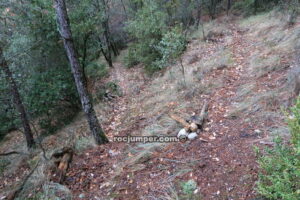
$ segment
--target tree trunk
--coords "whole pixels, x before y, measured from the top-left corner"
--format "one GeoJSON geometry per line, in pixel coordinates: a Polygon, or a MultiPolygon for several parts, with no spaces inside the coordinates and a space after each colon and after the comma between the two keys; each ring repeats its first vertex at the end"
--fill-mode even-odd
{"type": "Polygon", "coordinates": [[[0,51],[1,67],[3,70],[5,74],[6,78],[9,83],[13,100],[17,110],[19,113],[21,119],[22,125],[24,129],[24,133],[26,140],[28,149],[33,148],[35,145],[35,143],[32,132],[30,127],[28,118],[22,101],[19,93],[17,85],[10,70],[6,60],[5,59],[1,48],[0,46],[0,51]]]}
{"type": "Polygon", "coordinates": [[[231,0],[228,0],[227,3],[227,16],[229,13],[230,8],[231,10],[231,0]]]}
{"type": "Polygon", "coordinates": [[[109,142],[103,131],[99,123],[91,101],[88,94],[87,89],[84,84],[82,73],[82,68],[80,67],[78,59],[73,42],[70,26],[69,20],[66,8],[65,0],[55,0],[55,6],[59,28],[59,31],[64,43],[64,45],[71,67],[72,71],[75,81],[78,93],[81,101],[82,107],[86,115],[89,126],[92,133],[97,144],[103,144],[109,142]]]}
{"type": "Polygon", "coordinates": [[[254,7],[255,11],[254,9],[255,14],[256,14],[258,10],[259,4],[258,0],[255,0],[254,3],[254,7]]]}
{"type": "Polygon", "coordinates": [[[112,60],[112,44],[110,36],[111,35],[109,27],[109,20],[108,22],[109,18],[106,10],[106,5],[104,0],[102,0],[102,1],[104,8],[105,19],[102,22],[102,27],[104,30],[104,36],[107,48],[107,54],[109,61],[110,59],[109,66],[112,67],[113,67],[112,60]]]}
{"type": "Polygon", "coordinates": [[[198,30],[201,18],[201,6],[202,6],[199,1],[195,2],[197,3],[197,7],[196,5],[197,10],[196,21],[196,26],[198,30]]]}
{"type": "Polygon", "coordinates": [[[105,51],[103,47],[101,38],[99,36],[98,38],[100,45],[100,50],[102,53],[105,59],[109,65],[110,66],[112,67],[113,66],[112,62],[111,57],[108,56],[106,51],[105,51]]]}
{"type": "Polygon", "coordinates": [[[117,47],[116,42],[112,41],[111,43],[111,47],[115,57],[117,57],[119,54],[118,48],[117,47]]]}
{"type": "Polygon", "coordinates": [[[123,1],[124,0],[121,0],[121,3],[124,11],[126,22],[128,19],[128,17],[125,5],[123,1]]]}

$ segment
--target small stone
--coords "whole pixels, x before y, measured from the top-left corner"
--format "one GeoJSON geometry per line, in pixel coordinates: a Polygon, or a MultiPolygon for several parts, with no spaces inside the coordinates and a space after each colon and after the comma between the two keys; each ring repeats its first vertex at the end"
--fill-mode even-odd
{"type": "Polygon", "coordinates": [[[119,153],[120,152],[116,152],[112,150],[108,150],[110,151],[108,152],[111,157],[117,156],[119,153]]]}
{"type": "Polygon", "coordinates": [[[189,140],[193,140],[199,135],[195,132],[193,132],[189,134],[188,137],[189,140]]]}
{"type": "Polygon", "coordinates": [[[185,129],[181,129],[178,134],[177,137],[180,138],[185,136],[186,138],[188,135],[188,134],[186,130],[185,129]]]}
{"type": "Polygon", "coordinates": [[[83,199],[84,197],[85,199],[85,193],[84,195],[83,193],[79,195],[79,198],[83,199]]]}
{"type": "Polygon", "coordinates": [[[210,141],[211,140],[215,140],[217,138],[214,136],[209,136],[210,141]]]}
{"type": "Polygon", "coordinates": [[[216,161],[219,162],[220,159],[216,157],[212,159],[216,161]]]}
{"type": "Polygon", "coordinates": [[[257,128],[254,132],[258,134],[262,133],[260,132],[262,131],[258,129],[257,128]]]}

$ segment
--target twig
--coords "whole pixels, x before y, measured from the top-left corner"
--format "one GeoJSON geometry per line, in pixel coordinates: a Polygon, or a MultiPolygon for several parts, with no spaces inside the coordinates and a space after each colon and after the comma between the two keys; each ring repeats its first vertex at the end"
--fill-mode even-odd
{"type": "Polygon", "coordinates": [[[0,153],[0,156],[6,156],[16,154],[26,154],[24,153],[15,151],[11,151],[11,152],[4,153],[0,153]]]}
{"type": "MultiPolygon", "coordinates": [[[[43,153],[43,158],[48,161],[49,159],[48,157],[47,159],[46,152],[46,151],[42,145],[42,141],[41,143],[40,139],[37,139],[37,143],[42,151],[43,153]]],[[[32,126],[35,133],[37,137],[37,138],[41,136],[38,135],[38,132],[34,124],[32,122],[31,125],[32,126]]]]}

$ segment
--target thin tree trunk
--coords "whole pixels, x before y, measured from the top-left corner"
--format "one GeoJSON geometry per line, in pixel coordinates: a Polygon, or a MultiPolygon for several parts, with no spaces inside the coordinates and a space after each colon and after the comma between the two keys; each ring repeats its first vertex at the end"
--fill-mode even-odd
{"type": "Polygon", "coordinates": [[[121,0],[121,2],[124,12],[126,21],[127,19],[128,21],[128,17],[125,5],[123,1],[124,0],[121,0]]]}
{"type": "Polygon", "coordinates": [[[230,8],[231,10],[231,0],[228,0],[227,3],[227,16],[229,13],[230,8]]]}
{"type": "Polygon", "coordinates": [[[82,63],[81,62],[82,67],[83,79],[85,85],[87,88],[88,80],[85,73],[86,62],[87,56],[87,50],[88,40],[90,36],[90,33],[88,33],[84,38],[83,48],[82,63]]]}
{"type": "Polygon", "coordinates": [[[201,4],[198,0],[196,3],[197,3],[197,14],[196,19],[197,17],[196,22],[196,26],[198,30],[199,26],[201,18],[201,14],[202,8],[201,10],[202,6],[201,4]]]}
{"type": "Polygon", "coordinates": [[[113,40],[111,43],[111,47],[115,57],[119,55],[119,52],[115,42],[113,40]]]}
{"type": "Polygon", "coordinates": [[[32,148],[35,146],[35,142],[33,136],[30,126],[28,118],[22,101],[18,90],[18,87],[14,79],[11,71],[10,70],[6,60],[5,61],[1,47],[0,48],[1,68],[2,68],[5,74],[6,78],[9,83],[13,100],[17,110],[19,113],[21,119],[22,125],[24,129],[24,133],[26,140],[28,149],[32,148]]]}
{"type": "Polygon", "coordinates": [[[109,65],[109,66],[113,66],[112,61],[109,57],[105,51],[103,47],[101,38],[99,36],[98,38],[100,45],[100,50],[102,53],[105,59],[109,65]]]}
{"type": "Polygon", "coordinates": [[[185,72],[185,68],[184,67],[182,58],[180,56],[180,62],[182,74],[183,74],[184,84],[186,87],[186,83],[185,72]]]}
{"type": "MultiPolygon", "coordinates": [[[[101,2],[100,4],[99,0],[98,1],[96,7],[97,5],[98,12],[104,13],[104,19],[102,19],[101,24],[102,27],[104,31],[103,30],[103,35],[105,40],[106,48],[107,52],[104,51],[103,46],[103,44],[101,48],[103,49],[102,52],[107,62],[110,67],[113,67],[112,58],[112,44],[110,36],[111,35],[109,27],[109,17],[107,9],[108,9],[107,4],[105,0],[100,0],[101,2]]],[[[99,41],[101,41],[100,39],[99,41]]]]}
{"type": "Polygon", "coordinates": [[[78,59],[73,42],[70,25],[68,16],[66,8],[65,0],[55,0],[55,6],[59,28],[60,34],[63,40],[65,49],[69,60],[76,85],[80,98],[83,109],[86,115],[89,126],[92,133],[97,144],[103,144],[109,142],[103,131],[96,116],[96,114],[86,88],[83,82],[82,72],[82,68],[80,67],[78,59]]]}
{"type": "Polygon", "coordinates": [[[254,7],[255,11],[254,9],[255,15],[257,13],[259,4],[258,0],[254,0],[254,7]]]}

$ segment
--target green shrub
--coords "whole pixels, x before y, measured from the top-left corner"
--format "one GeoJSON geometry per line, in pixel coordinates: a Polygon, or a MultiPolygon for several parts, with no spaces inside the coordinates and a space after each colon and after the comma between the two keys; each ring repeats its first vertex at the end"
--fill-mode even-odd
{"type": "Polygon", "coordinates": [[[278,137],[275,141],[276,145],[273,149],[266,149],[266,154],[260,157],[259,162],[262,171],[259,176],[259,180],[257,184],[257,189],[260,194],[264,197],[269,199],[280,200],[300,200],[300,97],[295,106],[291,110],[292,117],[288,117],[288,125],[291,133],[291,137],[290,144],[284,144],[282,139],[278,137]]]}
{"type": "Polygon", "coordinates": [[[291,134],[291,143],[292,143],[294,148],[299,155],[300,155],[300,98],[298,98],[295,106],[291,108],[291,112],[292,116],[288,118],[288,124],[291,134]]]}
{"type": "Polygon", "coordinates": [[[16,111],[14,108],[13,102],[11,96],[6,94],[10,94],[10,90],[9,89],[6,81],[4,77],[0,71],[0,141],[2,140],[7,132],[11,131],[20,125],[20,119],[16,116],[18,116],[16,111]]]}
{"type": "Polygon", "coordinates": [[[189,180],[189,181],[182,183],[182,190],[184,194],[188,195],[192,195],[195,189],[196,191],[197,187],[197,183],[193,180],[189,180]]]}
{"type": "Polygon", "coordinates": [[[38,122],[41,129],[41,134],[50,134],[54,132],[63,126],[71,121],[78,111],[80,107],[79,100],[71,72],[69,68],[64,66],[65,67],[58,66],[41,72],[33,75],[28,81],[28,88],[23,92],[24,100],[27,110],[30,111],[30,117],[34,118],[38,118],[38,122]],[[64,112],[60,111],[64,110],[64,112]]]}
{"type": "Polygon", "coordinates": [[[105,98],[109,98],[113,96],[121,96],[123,95],[122,91],[120,87],[117,83],[113,82],[109,82],[104,85],[102,85],[96,88],[96,91],[94,96],[93,99],[95,102],[103,100],[105,98]]]}
{"type": "Polygon", "coordinates": [[[101,63],[93,62],[92,62],[88,64],[85,70],[85,71],[87,78],[92,79],[100,79],[106,77],[108,74],[108,69],[106,65],[101,63]]]}
{"type": "Polygon", "coordinates": [[[128,50],[127,54],[124,56],[124,60],[123,61],[126,67],[130,68],[138,64],[139,63],[137,55],[135,46],[133,45],[129,47],[128,50]]]}
{"type": "Polygon", "coordinates": [[[195,181],[191,179],[185,182],[181,183],[181,192],[178,197],[178,199],[187,200],[198,200],[202,199],[200,193],[199,195],[197,191],[195,194],[195,192],[197,189],[198,188],[197,185],[196,181],[195,181]]]}
{"type": "Polygon", "coordinates": [[[186,45],[186,41],[182,33],[182,31],[179,27],[175,27],[165,34],[163,36],[156,48],[159,52],[161,54],[161,58],[154,63],[158,66],[157,67],[161,69],[167,65],[171,62],[173,62],[182,54],[185,49],[186,45]]]}
{"type": "Polygon", "coordinates": [[[159,7],[155,1],[147,0],[142,8],[137,11],[135,18],[128,23],[127,30],[132,37],[136,39],[134,45],[134,49],[129,50],[127,58],[130,58],[131,63],[139,62],[144,64],[147,71],[151,72],[157,70],[156,66],[153,64],[156,60],[160,59],[160,53],[154,47],[158,45],[161,40],[163,35],[167,28],[166,21],[166,15],[159,7]]]}
{"type": "Polygon", "coordinates": [[[265,11],[270,10],[275,6],[277,5],[282,1],[278,0],[245,0],[241,1],[238,1],[232,5],[234,6],[231,8],[235,11],[241,12],[245,15],[249,15],[254,14],[258,12],[262,12],[265,11]]]}

